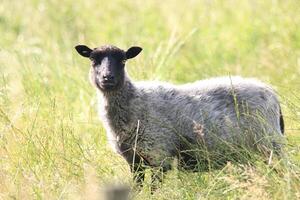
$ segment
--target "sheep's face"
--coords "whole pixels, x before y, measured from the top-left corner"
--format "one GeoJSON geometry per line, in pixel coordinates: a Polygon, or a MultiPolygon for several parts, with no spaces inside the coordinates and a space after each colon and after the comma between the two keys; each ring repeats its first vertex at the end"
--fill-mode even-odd
{"type": "Polygon", "coordinates": [[[102,91],[107,92],[117,90],[123,86],[124,82],[125,74],[124,69],[126,60],[132,58],[136,56],[141,52],[142,48],[138,47],[132,47],[125,51],[114,46],[108,45],[95,48],[93,50],[86,46],[82,45],[79,45],[75,47],[78,53],[83,56],[90,58],[91,62],[90,77],[92,84],[102,91]]]}

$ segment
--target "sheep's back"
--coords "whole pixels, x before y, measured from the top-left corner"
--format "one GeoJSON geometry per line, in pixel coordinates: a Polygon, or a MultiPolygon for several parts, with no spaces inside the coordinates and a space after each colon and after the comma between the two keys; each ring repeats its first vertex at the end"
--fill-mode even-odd
{"type": "MultiPolygon", "coordinates": [[[[199,137],[209,137],[209,135],[214,134],[226,140],[234,135],[232,131],[234,129],[238,132],[245,131],[243,130],[250,127],[256,131],[264,131],[270,127],[274,129],[274,132],[280,132],[279,119],[279,103],[275,93],[268,85],[254,79],[246,79],[239,77],[221,77],[196,82],[178,86],[159,82],[144,82],[137,84],[145,99],[147,96],[147,106],[152,119],[162,121],[175,132],[195,142],[199,137]]],[[[212,139],[205,138],[210,141],[212,139]]]]}

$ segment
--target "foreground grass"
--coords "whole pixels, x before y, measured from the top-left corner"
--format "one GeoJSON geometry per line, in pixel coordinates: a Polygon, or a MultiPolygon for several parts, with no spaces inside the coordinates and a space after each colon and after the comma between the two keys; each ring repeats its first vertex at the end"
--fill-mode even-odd
{"type": "Polygon", "coordinates": [[[219,75],[234,75],[253,76],[271,84],[276,88],[281,97],[286,122],[287,146],[287,156],[282,160],[274,161],[271,167],[264,164],[263,160],[255,161],[254,165],[240,165],[228,163],[224,168],[203,173],[185,173],[174,170],[168,174],[162,188],[151,197],[148,184],[140,193],[133,194],[136,199],[193,199],[197,197],[207,199],[300,199],[300,154],[300,122],[300,81],[300,4],[298,0],[280,1],[196,1],[192,0],[181,2],[151,0],[146,2],[118,0],[111,3],[98,1],[44,1],[28,0],[22,1],[13,0],[1,2],[0,7],[0,187],[0,199],[76,199],[93,198],[93,188],[111,183],[132,184],[128,167],[123,159],[109,150],[103,129],[96,116],[94,91],[87,81],[88,62],[75,54],[73,47],[80,42],[94,47],[108,42],[126,48],[134,44],[144,47],[143,55],[129,63],[128,70],[133,79],[157,79],[178,83],[182,83],[219,75]]]}

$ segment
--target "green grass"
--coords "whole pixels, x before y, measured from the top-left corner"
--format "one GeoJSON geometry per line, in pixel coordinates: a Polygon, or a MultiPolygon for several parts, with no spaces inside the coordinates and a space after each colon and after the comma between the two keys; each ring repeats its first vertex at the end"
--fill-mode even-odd
{"type": "Polygon", "coordinates": [[[296,0],[239,1],[235,0],[221,1],[191,0],[183,1],[159,0],[139,1],[117,0],[113,1],[33,0],[9,0],[0,2],[0,199],[77,199],[92,198],[93,188],[111,183],[132,184],[128,166],[122,158],[111,151],[106,141],[105,133],[97,117],[95,92],[88,80],[89,61],[77,55],[73,48],[76,44],[85,44],[94,47],[104,44],[114,44],[122,48],[139,45],[144,48],[143,53],[128,63],[127,69],[133,80],[162,80],[180,84],[214,76],[229,75],[239,75],[258,78],[273,85],[280,95],[286,124],[286,133],[288,140],[287,157],[273,163],[273,167],[265,165],[261,159],[253,165],[239,165],[228,163],[224,168],[203,173],[187,173],[174,170],[168,173],[162,187],[151,196],[148,183],[140,193],[134,193],[135,199],[300,199],[300,193],[300,80],[300,2],[296,0]]]}

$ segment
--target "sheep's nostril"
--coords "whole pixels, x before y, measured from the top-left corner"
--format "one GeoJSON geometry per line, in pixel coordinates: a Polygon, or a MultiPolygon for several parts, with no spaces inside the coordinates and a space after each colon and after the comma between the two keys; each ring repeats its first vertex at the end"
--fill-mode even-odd
{"type": "Polygon", "coordinates": [[[103,79],[106,81],[113,81],[114,80],[114,76],[110,75],[103,75],[103,79]]]}

